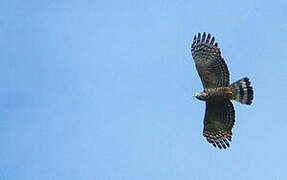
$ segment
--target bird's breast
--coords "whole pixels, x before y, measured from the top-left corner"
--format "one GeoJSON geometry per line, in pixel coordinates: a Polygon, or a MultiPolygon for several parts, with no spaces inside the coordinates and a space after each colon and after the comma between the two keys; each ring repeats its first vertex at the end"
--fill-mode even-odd
{"type": "Polygon", "coordinates": [[[224,97],[228,98],[228,94],[230,91],[228,87],[217,87],[213,88],[206,88],[205,91],[207,93],[207,97],[209,98],[214,97],[224,97]]]}

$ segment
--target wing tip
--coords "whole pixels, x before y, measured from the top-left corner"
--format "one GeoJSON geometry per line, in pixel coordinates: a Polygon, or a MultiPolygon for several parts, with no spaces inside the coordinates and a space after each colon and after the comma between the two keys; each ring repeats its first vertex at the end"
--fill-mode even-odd
{"type": "Polygon", "coordinates": [[[211,144],[216,148],[217,146],[220,149],[226,149],[230,148],[230,145],[232,133],[224,132],[210,133],[212,132],[204,132],[204,137],[206,137],[207,141],[211,144]]]}
{"type": "Polygon", "coordinates": [[[203,34],[202,34],[199,32],[198,34],[194,36],[192,46],[191,45],[192,49],[196,47],[195,46],[202,44],[204,44],[208,46],[212,46],[216,48],[218,47],[218,43],[216,42],[215,41],[215,37],[213,36],[209,33],[203,32],[203,34]]]}

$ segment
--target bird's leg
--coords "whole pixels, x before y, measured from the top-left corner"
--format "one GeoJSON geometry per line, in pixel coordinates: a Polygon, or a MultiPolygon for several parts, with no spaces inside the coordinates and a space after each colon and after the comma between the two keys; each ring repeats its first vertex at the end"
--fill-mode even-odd
{"type": "Polygon", "coordinates": [[[232,99],[233,95],[232,90],[228,87],[224,89],[225,95],[227,98],[232,99]]]}

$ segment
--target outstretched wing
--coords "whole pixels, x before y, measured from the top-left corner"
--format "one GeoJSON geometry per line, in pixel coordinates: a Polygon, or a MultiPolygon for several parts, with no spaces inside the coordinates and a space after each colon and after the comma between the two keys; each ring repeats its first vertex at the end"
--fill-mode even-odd
{"type": "Polygon", "coordinates": [[[228,86],[229,84],[229,72],[226,64],[221,56],[221,53],[216,42],[214,45],[215,40],[216,39],[209,34],[208,34],[206,38],[206,33],[202,34],[202,38],[200,32],[197,37],[195,35],[194,40],[191,49],[193,58],[195,62],[196,66],[198,72],[204,87],[205,88],[217,87],[222,86],[228,86]]]}
{"type": "Polygon", "coordinates": [[[207,141],[212,144],[216,147],[217,145],[221,150],[222,146],[225,149],[230,146],[228,141],[231,141],[232,135],[232,130],[235,120],[235,113],[233,105],[229,99],[217,97],[209,98],[206,102],[206,109],[204,121],[204,127],[203,134],[205,138],[206,136],[207,141]]]}

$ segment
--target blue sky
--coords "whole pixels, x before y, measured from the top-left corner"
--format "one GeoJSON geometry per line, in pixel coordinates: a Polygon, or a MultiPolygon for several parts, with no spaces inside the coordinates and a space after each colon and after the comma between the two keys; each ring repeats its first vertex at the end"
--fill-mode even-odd
{"type": "Polygon", "coordinates": [[[183,0],[137,1],[127,0],[117,1],[67,0],[44,0],[40,1],[2,0],[0,4],[0,57],[1,61],[0,72],[0,107],[1,113],[0,130],[0,180],[130,180],[163,179],[167,180],[192,179],[286,179],[286,165],[287,157],[285,105],[287,100],[286,65],[287,30],[286,15],[287,2],[278,0],[270,1],[249,0],[235,1],[205,1],[183,0]],[[231,74],[231,82],[248,75],[256,92],[254,104],[250,107],[235,103],[236,121],[233,131],[233,141],[230,149],[224,151],[211,147],[202,135],[204,111],[205,105],[191,96],[203,89],[191,57],[190,46],[194,35],[199,32],[208,32],[215,36],[231,74]]]}

